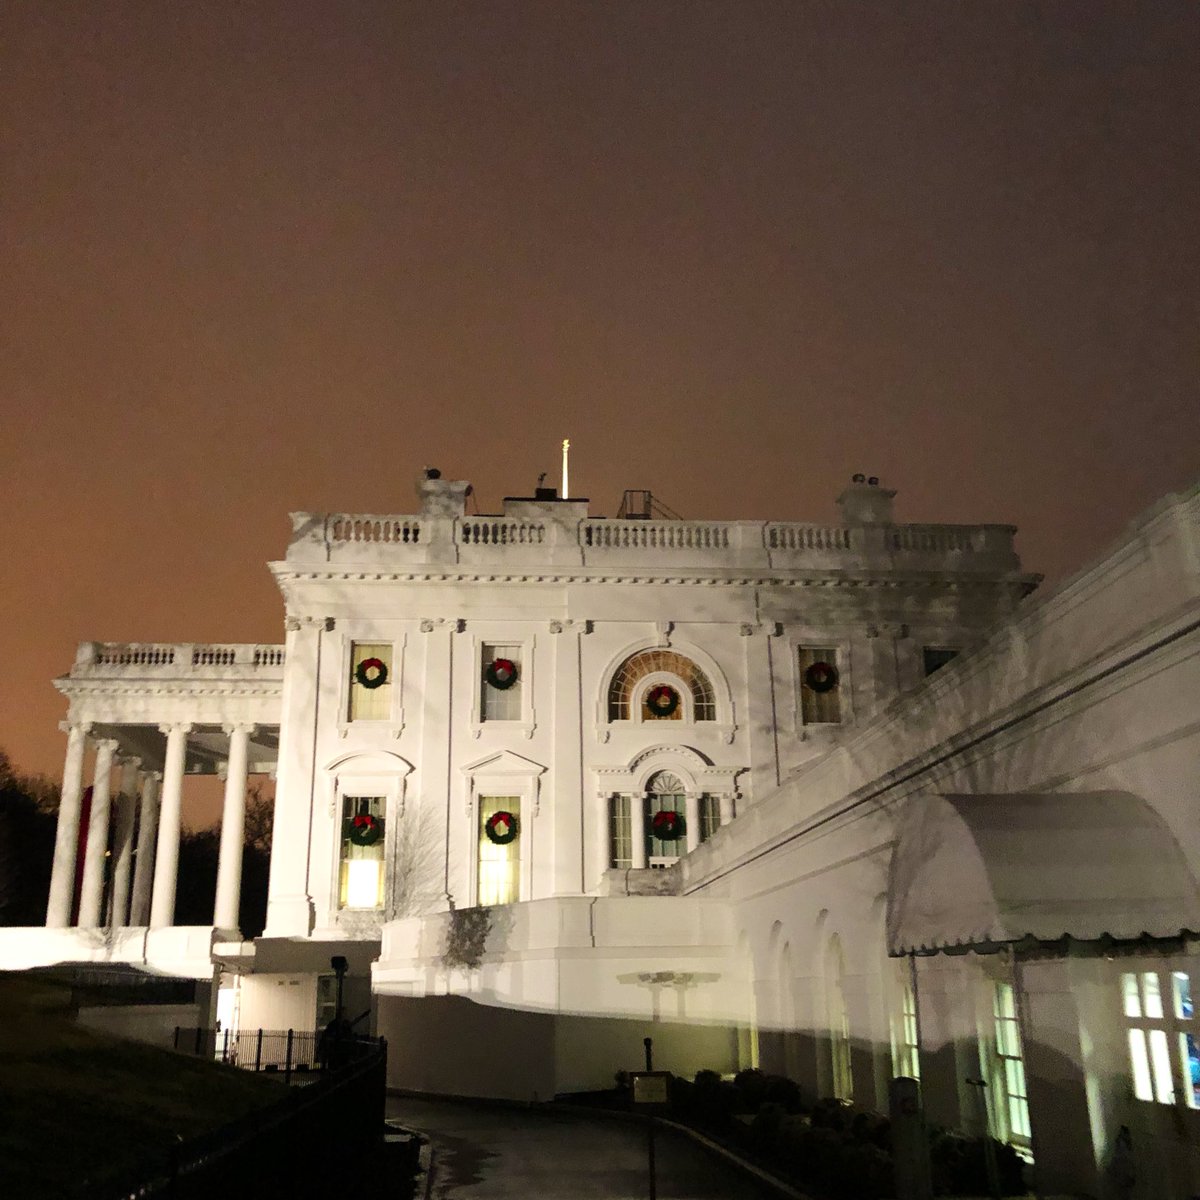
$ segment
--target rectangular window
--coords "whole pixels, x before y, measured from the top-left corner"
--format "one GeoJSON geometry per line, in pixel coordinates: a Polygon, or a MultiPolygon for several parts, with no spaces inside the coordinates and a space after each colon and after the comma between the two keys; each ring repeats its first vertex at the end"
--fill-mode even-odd
{"type": "Polygon", "coordinates": [[[345,796],[343,800],[342,834],[339,879],[339,907],[345,909],[373,910],[382,908],[384,901],[384,816],[386,801],[384,797],[361,797],[345,796]]]}
{"type": "Polygon", "coordinates": [[[1011,983],[1000,982],[995,985],[993,1005],[995,1036],[995,1070],[993,1076],[993,1094],[1004,1109],[1001,1117],[1008,1130],[1008,1141],[1016,1147],[1027,1148],[1030,1143],[1030,1129],[1027,1092],[1014,989],[1011,983]]]}
{"type": "Polygon", "coordinates": [[[644,806],[645,820],[644,826],[647,849],[647,862],[649,866],[664,866],[678,858],[686,846],[685,836],[669,840],[654,835],[654,817],[656,813],[667,811],[675,812],[685,820],[685,796],[681,794],[653,794],[646,797],[644,806]]]}
{"type": "Polygon", "coordinates": [[[316,1019],[315,1028],[319,1034],[324,1029],[336,1018],[337,978],[333,975],[319,975],[317,982],[316,1019]]]}
{"type": "Polygon", "coordinates": [[[517,902],[519,898],[520,870],[520,798],[513,796],[480,796],[479,801],[477,904],[481,906],[502,905],[517,902]],[[506,813],[511,820],[497,815],[506,813]]]}
{"type": "Polygon", "coordinates": [[[615,795],[610,798],[609,816],[610,820],[610,865],[615,868],[631,869],[633,865],[631,813],[631,798],[627,795],[615,795]]]}
{"type": "Polygon", "coordinates": [[[959,649],[932,647],[923,647],[923,657],[924,675],[928,677],[959,655],[959,649]]]}
{"type": "Polygon", "coordinates": [[[702,794],[699,799],[699,814],[700,820],[699,839],[702,843],[708,840],[717,830],[720,826],[720,807],[718,797],[706,794],[702,794]]]}
{"type": "Polygon", "coordinates": [[[1200,1108],[1200,1027],[1196,1023],[1189,972],[1169,971],[1124,972],[1121,977],[1122,1010],[1129,1026],[1127,1034],[1133,1095],[1137,1100],[1173,1105],[1181,1086],[1184,1102],[1192,1109],[1200,1108]]]}
{"type": "Polygon", "coordinates": [[[804,725],[841,723],[842,718],[840,699],[841,683],[837,649],[831,647],[800,647],[798,664],[800,680],[801,716],[804,725]]]}
{"type": "MultiPolygon", "coordinates": [[[[894,1076],[920,1079],[919,1043],[917,1028],[916,998],[909,978],[902,977],[897,980],[899,1005],[892,1017],[892,1051],[894,1076]]],[[[907,961],[901,959],[896,968],[897,975],[907,976],[909,968],[907,961]]]]}
{"type": "Polygon", "coordinates": [[[351,648],[348,711],[348,720],[389,720],[391,715],[393,686],[392,681],[393,646],[387,643],[352,642],[351,648]]]}
{"type": "Polygon", "coordinates": [[[524,681],[522,677],[521,646],[517,644],[483,644],[481,658],[481,705],[480,720],[485,721],[516,721],[522,718],[524,681]]]}

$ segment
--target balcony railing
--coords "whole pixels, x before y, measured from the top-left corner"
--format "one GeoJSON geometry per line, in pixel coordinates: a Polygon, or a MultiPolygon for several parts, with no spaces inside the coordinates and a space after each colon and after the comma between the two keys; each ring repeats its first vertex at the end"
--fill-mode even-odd
{"type": "Polygon", "coordinates": [[[72,671],[73,676],[86,673],[128,675],[146,672],[156,675],[178,675],[199,672],[204,675],[227,674],[233,677],[256,675],[271,678],[281,678],[286,651],[282,645],[230,644],[97,643],[88,642],[80,645],[72,671]]]}
{"type": "Polygon", "coordinates": [[[581,566],[763,570],[947,570],[996,573],[1019,570],[1011,526],[901,525],[843,526],[785,522],[648,520],[591,518],[571,520],[540,515],[447,517],[293,513],[294,533],[287,557],[293,563],[339,563],[399,567],[424,564],[581,566]]]}

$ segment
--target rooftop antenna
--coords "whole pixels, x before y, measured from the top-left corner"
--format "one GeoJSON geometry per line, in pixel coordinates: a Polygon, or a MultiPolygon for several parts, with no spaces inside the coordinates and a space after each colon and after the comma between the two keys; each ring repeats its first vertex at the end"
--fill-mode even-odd
{"type": "Polygon", "coordinates": [[[564,439],[562,443],[562,477],[561,498],[565,500],[569,495],[569,457],[570,443],[569,439],[564,439]]]}

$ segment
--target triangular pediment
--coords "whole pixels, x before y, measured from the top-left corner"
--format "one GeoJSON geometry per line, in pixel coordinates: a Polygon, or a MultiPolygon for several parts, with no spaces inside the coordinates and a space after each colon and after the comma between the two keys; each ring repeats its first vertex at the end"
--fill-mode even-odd
{"type": "Polygon", "coordinates": [[[486,756],[462,767],[462,772],[467,775],[485,774],[491,776],[506,776],[537,777],[548,769],[543,765],[509,751],[501,751],[486,756]]]}

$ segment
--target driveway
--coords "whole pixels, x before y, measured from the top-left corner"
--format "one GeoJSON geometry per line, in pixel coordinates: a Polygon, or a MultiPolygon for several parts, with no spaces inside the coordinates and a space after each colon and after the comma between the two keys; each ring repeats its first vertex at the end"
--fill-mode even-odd
{"type": "MultiPolygon", "coordinates": [[[[434,1151],[433,1199],[528,1198],[532,1200],[644,1200],[648,1195],[646,1135],[642,1127],[598,1117],[389,1096],[386,1115],[428,1136],[434,1151]]],[[[771,1196],[725,1162],[679,1133],[656,1130],[657,1194],[663,1200],[764,1200],[771,1196]]]]}

